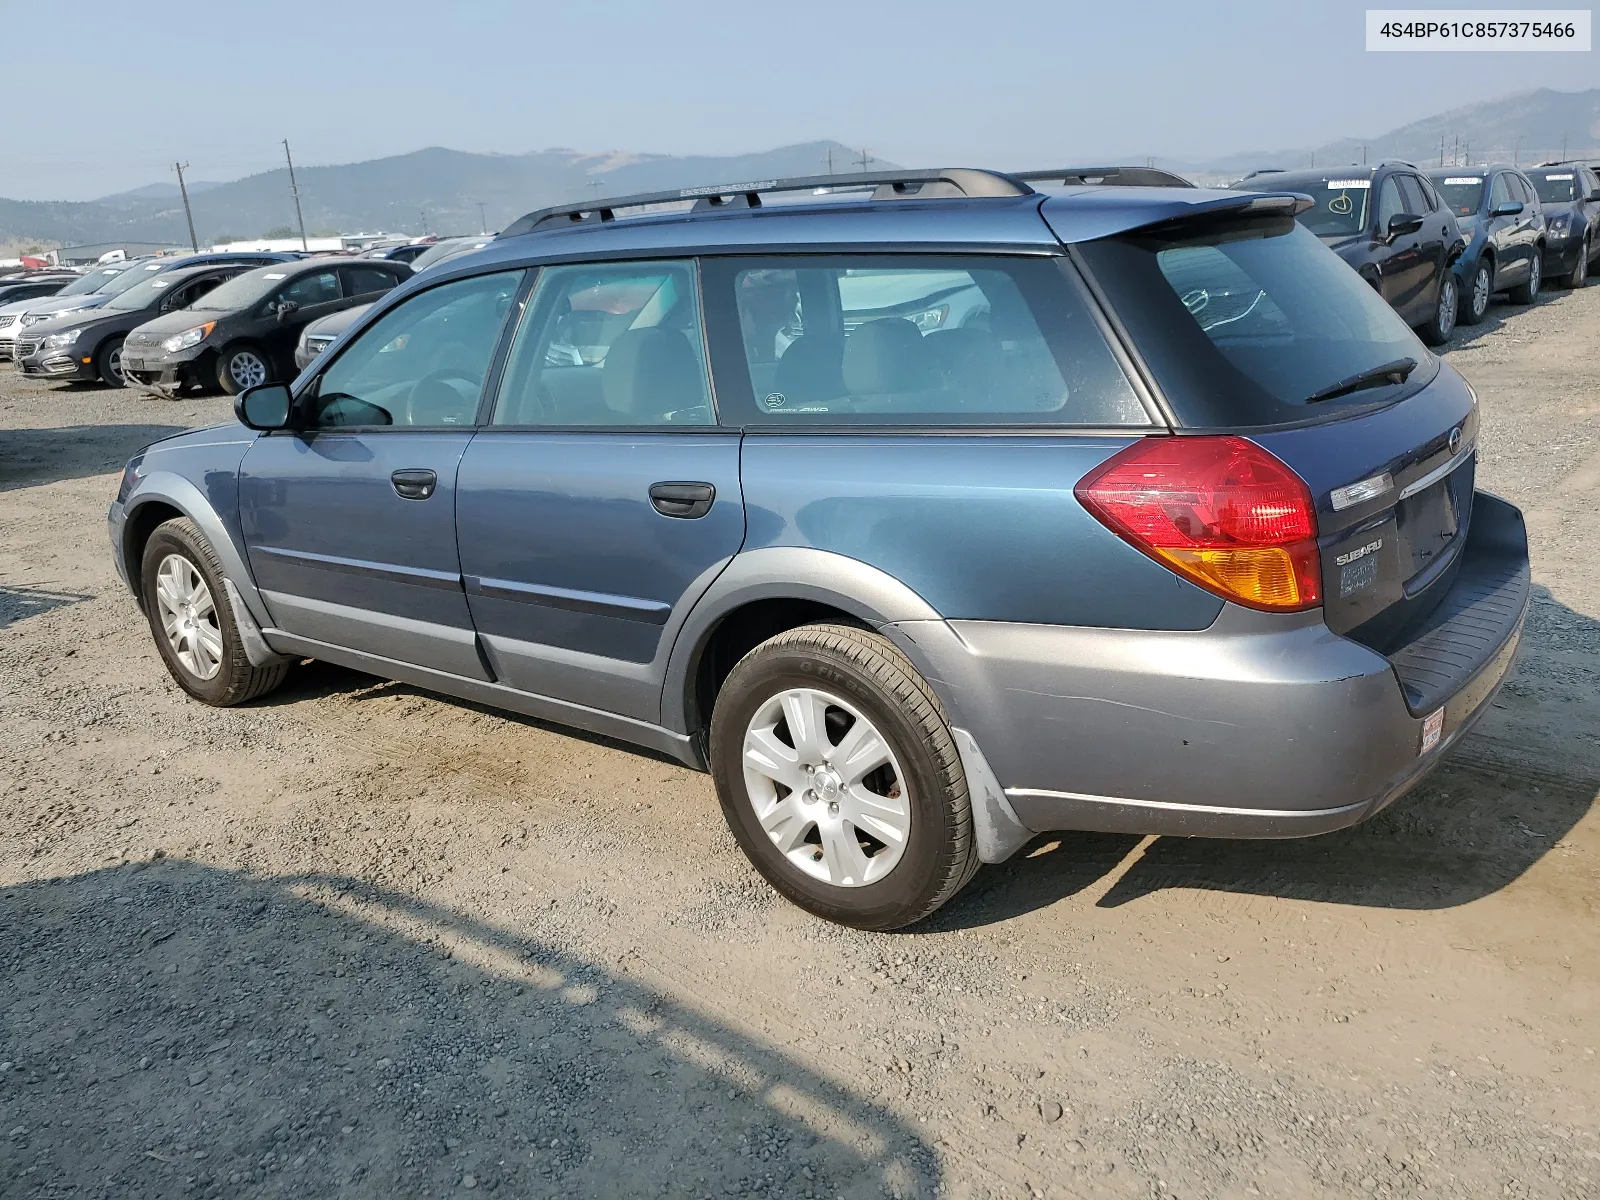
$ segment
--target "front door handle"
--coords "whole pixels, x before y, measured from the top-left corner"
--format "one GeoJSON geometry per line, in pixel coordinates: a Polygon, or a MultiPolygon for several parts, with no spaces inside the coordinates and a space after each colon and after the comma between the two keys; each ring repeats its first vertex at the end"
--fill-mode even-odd
{"type": "Polygon", "coordinates": [[[402,498],[410,500],[427,500],[434,492],[437,485],[437,475],[432,469],[402,469],[392,472],[391,481],[396,494],[402,498]]]}
{"type": "Polygon", "coordinates": [[[710,511],[715,497],[715,489],[712,484],[701,482],[659,482],[650,486],[649,493],[653,508],[663,516],[686,519],[701,518],[710,511]]]}

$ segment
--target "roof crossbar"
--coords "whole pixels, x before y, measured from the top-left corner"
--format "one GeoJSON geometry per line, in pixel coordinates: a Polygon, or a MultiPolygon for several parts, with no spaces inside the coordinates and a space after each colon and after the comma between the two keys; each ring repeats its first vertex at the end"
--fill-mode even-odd
{"type": "Polygon", "coordinates": [[[962,197],[1014,197],[1032,194],[1034,190],[1018,178],[1001,172],[969,168],[941,168],[827,175],[733,183],[638,194],[554,206],[531,212],[516,220],[498,235],[503,238],[544,230],[614,221],[619,210],[695,200],[693,213],[725,208],[761,208],[761,196],[789,192],[830,192],[873,187],[872,200],[962,197]]]}
{"type": "Polygon", "coordinates": [[[1026,182],[1057,182],[1067,186],[1093,185],[1167,187],[1194,187],[1193,182],[1174,173],[1157,168],[1136,166],[1073,166],[1071,167],[1011,172],[1011,177],[1026,182]]]}

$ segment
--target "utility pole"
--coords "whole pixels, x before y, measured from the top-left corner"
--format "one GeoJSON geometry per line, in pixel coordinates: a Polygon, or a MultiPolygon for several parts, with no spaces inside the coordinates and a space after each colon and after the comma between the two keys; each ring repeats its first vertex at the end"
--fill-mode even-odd
{"type": "Polygon", "coordinates": [[[834,151],[831,145],[826,148],[825,160],[826,164],[826,173],[830,175],[834,174],[834,151]]]}
{"type": "Polygon", "coordinates": [[[485,213],[485,204],[480,200],[472,200],[471,202],[475,203],[479,210],[480,214],[480,233],[487,233],[487,225],[485,213]]]}
{"type": "Polygon", "coordinates": [[[861,171],[866,172],[868,165],[872,159],[865,147],[860,152],[860,156],[859,160],[861,171]]]}
{"type": "Polygon", "coordinates": [[[174,167],[178,178],[192,249],[198,253],[198,245],[188,196],[183,171],[188,164],[175,162],[174,167]]]}
{"type": "Polygon", "coordinates": [[[1440,148],[1439,165],[1442,169],[1445,165],[1445,135],[1441,132],[1440,143],[1440,148]]]}
{"type": "Polygon", "coordinates": [[[1513,157],[1513,166],[1519,166],[1520,144],[1521,136],[1514,138],[1513,157]]]}
{"type": "Polygon", "coordinates": [[[1362,156],[1361,161],[1364,166],[1367,162],[1367,148],[1366,144],[1363,144],[1361,150],[1362,156]]]}
{"type": "Polygon", "coordinates": [[[594,196],[597,202],[599,200],[602,187],[601,181],[592,181],[587,185],[594,190],[594,196]]]}
{"type": "Polygon", "coordinates": [[[289,177],[303,249],[309,251],[302,211],[288,140],[283,140],[288,167],[289,177]]]}
{"type": "Polygon", "coordinates": [[[418,209],[421,216],[423,236],[428,236],[429,232],[426,211],[425,209],[418,209]]]}

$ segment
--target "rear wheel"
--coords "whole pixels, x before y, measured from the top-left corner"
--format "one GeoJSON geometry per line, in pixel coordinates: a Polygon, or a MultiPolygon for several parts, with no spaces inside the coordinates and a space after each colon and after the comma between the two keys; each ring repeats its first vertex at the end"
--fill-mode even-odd
{"type": "Polygon", "coordinates": [[[1532,304],[1537,298],[1542,286],[1542,248],[1535,253],[1531,262],[1528,279],[1525,283],[1511,289],[1509,294],[1513,302],[1522,305],[1532,304]]]}
{"type": "Polygon", "coordinates": [[[264,352],[252,345],[238,345],[227,349],[218,357],[217,380],[228,395],[236,395],[243,391],[269,382],[272,378],[271,366],[264,352]]]}
{"type": "Polygon", "coordinates": [[[972,877],[978,861],[968,789],[954,741],[938,699],[910,663],[891,642],[875,633],[844,625],[809,625],[785,632],[758,646],[735,666],[718,695],[711,725],[710,761],[725,818],[744,852],[765,878],[790,901],[826,919],[864,929],[891,930],[919,921],[944,904],[972,877]]]}
{"type": "Polygon", "coordinates": [[[1425,343],[1432,346],[1440,345],[1448,341],[1455,328],[1459,303],[1457,286],[1453,272],[1446,267],[1439,278],[1436,304],[1431,319],[1420,328],[1420,333],[1425,343]]]}
{"type": "Polygon", "coordinates": [[[94,365],[101,381],[108,387],[123,387],[128,385],[121,368],[123,341],[120,337],[108,341],[100,347],[96,354],[94,365]]]}
{"type": "Polygon", "coordinates": [[[1493,290],[1493,275],[1492,264],[1487,260],[1480,260],[1474,270],[1467,290],[1461,299],[1459,319],[1462,324],[1476,325],[1481,322],[1487,314],[1493,290]]]}
{"type": "Polygon", "coordinates": [[[158,650],[171,676],[188,694],[213,706],[232,706],[258,697],[280,686],[287,674],[287,664],[255,668],[246,654],[224,589],[224,570],[208,542],[189,518],[174,518],[157,527],[146,544],[141,563],[141,592],[148,621],[158,650]]]}

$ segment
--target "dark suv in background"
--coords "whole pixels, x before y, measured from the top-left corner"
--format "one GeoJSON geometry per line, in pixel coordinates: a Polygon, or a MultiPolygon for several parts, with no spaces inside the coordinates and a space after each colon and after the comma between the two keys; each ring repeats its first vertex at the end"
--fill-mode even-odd
{"type": "Polygon", "coordinates": [[[1545,275],[1569,287],[1582,287],[1586,282],[1595,259],[1600,256],[1600,173],[1582,162],[1545,163],[1526,172],[1540,201],[1546,223],[1545,275]]]}
{"type": "Polygon", "coordinates": [[[219,386],[230,395],[263,383],[295,376],[294,353],[302,328],[325,315],[374,300],[412,275],[410,266],[389,260],[312,258],[255,269],[229,280],[186,310],[161,316],[130,333],[124,346],[122,368],[130,383],[171,394],[187,386],[219,386]]]}
{"type": "Polygon", "coordinates": [[[1532,184],[1520,170],[1504,163],[1470,168],[1442,168],[1429,171],[1430,179],[1466,235],[1467,245],[1455,268],[1462,295],[1461,321],[1472,325],[1484,319],[1492,294],[1506,290],[1515,304],[1531,304],[1541,291],[1546,239],[1541,205],[1532,184]]]}
{"type": "Polygon", "coordinates": [[[1346,166],[1326,170],[1259,171],[1233,185],[1234,189],[1287,191],[1305,194],[1314,202],[1297,218],[1360,274],[1430,346],[1446,342],[1457,322],[1459,286],[1454,270],[1465,241],[1455,219],[1422,173],[1410,163],[1387,161],[1376,165],[1346,166]]]}
{"type": "Polygon", "coordinates": [[[952,169],[803,179],[611,199],[528,214],[484,250],[433,267],[375,303],[293,383],[252,387],[234,401],[239,423],[163,439],[130,460],[108,514],[112,552],[175,682],[203,703],[237,705],[279,686],[298,659],[313,658],[629,741],[710,771],[734,839],[783,895],[829,919],[885,930],[924,918],[989,863],[1051,830],[1270,838],[1319,833],[1360,822],[1400,797],[1482,715],[1513,660],[1530,592],[1526,536],[1516,508],[1475,488],[1479,410],[1468,384],[1294,217],[1305,197],[1169,186],[1067,186],[1046,196],[1014,174],[952,169]]]}

